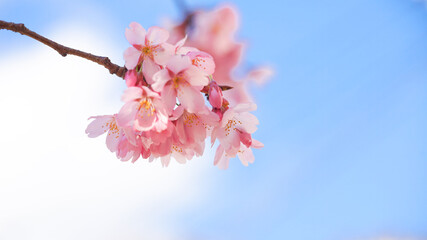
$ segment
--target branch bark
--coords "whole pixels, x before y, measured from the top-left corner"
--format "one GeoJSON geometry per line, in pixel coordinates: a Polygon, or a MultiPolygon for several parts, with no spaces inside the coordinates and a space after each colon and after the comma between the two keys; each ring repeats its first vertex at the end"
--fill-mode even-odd
{"type": "Polygon", "coordinates": [[[57,51],[60,55],[64,57],[68,55],[73,55],[84,58],[91,61],[99,64],[103,66],[108,69],[110,73],[116,75],[121,78],[124,78],[125,74],[128,70],[124,67],[121,67],[111,62],[109,58],[107,57],[98,56],[78,50],[71,48],[65,46],[57,43],[28,29],[24,24],[20,23],[7,22],[0,20],[0,29],[4,29],[19,33],[30,37],[48,46],[57,51]]]}

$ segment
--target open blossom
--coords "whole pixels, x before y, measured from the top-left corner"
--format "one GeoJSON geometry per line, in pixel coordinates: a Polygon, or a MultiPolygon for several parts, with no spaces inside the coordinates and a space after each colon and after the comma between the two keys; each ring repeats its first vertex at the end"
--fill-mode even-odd
{"type": "Polygon", "coordinates": [[[180,55],[185,55],[189,57],[193,65],[197,67],[208,75],[212,75],[215,71],[215,63],[212,56],[209,54],[205,52],[201,51],[196,48],[190,47],[183,47],[184,44],[187,38],[187,36],[176,43],[174,47],[175,49],[175,54],[180,55]]]}
{"type": "Polygon", "coordinates": [[[251,134],[257,130],[258,119],[248,111],[256,110],[256,104],[246,103],[248,104],[240,104],[225,111],[218,127],[213,130],[211,138],[212,143],[217,139],[219,140],[220,144],[216,152],[214,164],[224,168],[228,167],[229,158],[234,157],[237,155],[241,161],[245,166],[253,162],[253,155],[250,147],[259,148],[263,147],[263,144],[256,140],[251,138],[251,134]]]}
{"type": "Polygon", "coordinates": [[[152,60],[158,64],[165,64],[168,58],[170,53],[167,51],[171,49],[171,45],[167,44],[166,42],[169,36],[169,32],[167,30],[157,27],[152,27],[148,29],[148,33],[139,23],[133,22],[129,26],[130,28],[126,30],[125,34],[127,39],[132,46],[127,49],[124,54],[125,64],[127,69],[132,69],[145,60],[152,60]]]}
{"type": "MultiPolygon", "coordinates": [[[[132,46],[127,49],[124,53],[125,64],[126,68],[137,73],[142,73],[148,83],[151,83],[153,74],[162,68],[159,66],[165,64],[173,53],[173,45],[166,43],[170,33],[166,30],[158,27],[150,27],[146,33],[145,29],[139,24],[133,21],[125,33],[127,39],[132,46]],[[137,65],[142,67],[140,69],[136,69],[137,65]]],[[[128,75],[124,77],[129,87],[129,82],[138,83],[134,80],[136,75],[128,75]]],[[[137,86],[138,84],[132,85],[137,86]]]]}
{"type": "Polygon", "coordinates": [[[168,121],[168,116],[159,95],[155,92],[152,91],[148,88],[143,86],[141,87],[131,87],[126,89],[122,97],[122,101],[126,102],[117,115],[117,121],[120,127],[132,127],[138,131],[147,131],[153,129],[160,131],[166,129],[168,121]]]}
{"type": "Polygon", "coordinates": [[[196,67],[192,65],[190,58],[187,56],[175,55],[170,59],[165,68],[156,73],[153,77],[154,82],[151,87],[156,91],[160,92],[168,113],[171,113],[176,103],[176,97],[182,106],[188,111],[194,113],[205,110],[205,106],[203,97],[200,92],[209,81],[208,77],[200,70],[196,67]]]}
{"type": "Polygon", "coordinates": [[[94,119],[88,126],[86,130],[86,134],[92,138],[97,137],[107,132],[108,132],[106,140],[106,144],[109,150],[113,152],[117,151],[118,144],[122,136],[124,136],[124,132],[122,128],[118,127],[116,120],[117,114],[113,115],[106,115],[90,117],[89,119],[94,119]]]}
{"type": "Polygon", "coordinates": [[[175,125],[177,134],[181,143],[186,145],[190,145],[196,143],[204,142],[209,133],[212,128],[218,124],[219,119],[218,115],[210,111],[206,111],[199,113],[191,113],[185,110],[183,106],[180,106],[175,109],[172,117],[171,118],[172,120],[176,120],[175,125]]]}

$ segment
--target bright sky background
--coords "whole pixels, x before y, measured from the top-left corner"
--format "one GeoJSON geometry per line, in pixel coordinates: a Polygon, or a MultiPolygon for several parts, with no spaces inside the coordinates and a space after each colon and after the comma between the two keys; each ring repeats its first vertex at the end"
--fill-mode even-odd
{"type": "MultiPolygon", "coordinates": [[[[114,113],[121,107],[120,96],[125,87],[122,81],[97,65],[75,57],[63,58],[52,50],[24,36],[2,30],[0,34],[0,100],[2,135],[0,139],[0,239],[226,239],[352,240],[388,236],[420,238],[427,236],[427,7],[421,2],[402,0],[248,1],[240,0],[231,2],[240,10],[242,23],[238,38],[248,43],[245,67],[261,64],[271,64],[276,70],[275,76],[265,87],[252,89],[258,104],[259,131],[254,136],[265,144],[265,149],[255,150],[256,162],[246,169],[238,160],[232,161],[228,170],[222,171],[212,166],[213,153],[208,151],[203,159],[195,159],[186,165],[172,164],[168,169],[141,161],[135,164],[121,163],[106,149],[103,138],[89,140],[84,133],[88,116],[114,113]]],[[[136,21],[147,27],[161,24],[165,17],[178,20],[181,15],[171,0],[141,1],[28,1],[0,0],[0,19],[24,23],[31,29],[68,46],[109,57],[116,63],[123,65],[122,53],[128,46],[123,32],[131,21],[136,21]]],[[[212,7],[221,2],[213,1],[187,1],[190,7],[212,7]]]]}

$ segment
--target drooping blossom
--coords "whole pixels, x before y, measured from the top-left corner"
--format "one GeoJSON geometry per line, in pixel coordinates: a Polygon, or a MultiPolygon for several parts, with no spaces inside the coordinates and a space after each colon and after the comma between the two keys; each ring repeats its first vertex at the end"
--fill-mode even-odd
{"type": "Polygon", "coordinates": [[[259,123],[257,118],[249,112],[256,110],[256,105],[251,103],[240,104],[225,111],[223,115],[220,123],[213,131],[211,137],[212,144],[217,139],[219,140],[220,144],[216,152],[214,164],[219,166],[221,168],[227,168],[229,160],[237,155],[241,161],[246,166],[253,161],[253,155],[250,148],[261,148],[263,144],[252,138],[251,134],[255,132],[257,128],[256,125],[259,123]]]}
{"type": "Polygon", "coordinates": [[[154,92],[145,86],[140,87],[131,87],[125,90],[122,99],[125,103],[117,115],[117,122],[120,127],[132,127],[138,131],[148,131],[152,129],[159,131],[166,129],[168,121],[168,116],[158,93],[154,92]]]}
{"type": "Polygon", "coordinates": [[[86,130],[86,134],[88,134],[88,137],[93,138],[97,137],[107,132],[106,143],[108,149],[112,152],[116,152],[118,147],[119,141],[124,134],[124,132],[122,128],[118,126],[116,120],[117,114],[110,115],[94,116],[88,119],[94,119],[88,126],[86,130]]]}

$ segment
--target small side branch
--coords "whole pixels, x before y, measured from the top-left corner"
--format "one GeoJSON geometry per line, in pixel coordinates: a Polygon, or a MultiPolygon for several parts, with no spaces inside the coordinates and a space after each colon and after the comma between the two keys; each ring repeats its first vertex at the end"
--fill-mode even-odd
{"type": "Polygon", "coordinates": [[[121,67],[111,62],[109,58],[107,57],[98,56],[78,50],[64,46],[53,41],[34,32],[30,30],[23,24],[19,24],[11,22],[8,22],[0,20],[0,29],[4,29],[19,33],[30,37],[48,46],[57,51],[60,55],[64,57],[68,55],[68,54],[78,56],[99,64],[103,66],[108,69],[111,74],[114,74],[123,79],[127,70],[125,67],[121,67]]]}

